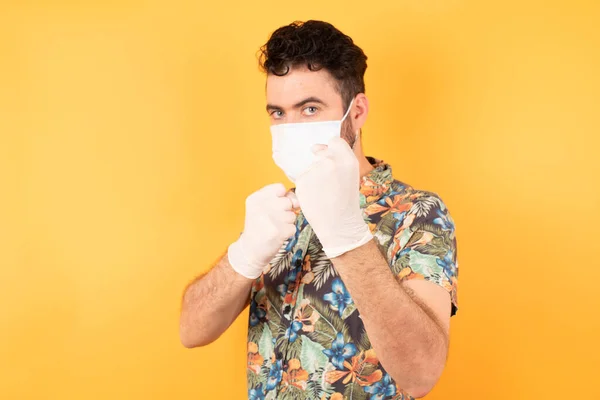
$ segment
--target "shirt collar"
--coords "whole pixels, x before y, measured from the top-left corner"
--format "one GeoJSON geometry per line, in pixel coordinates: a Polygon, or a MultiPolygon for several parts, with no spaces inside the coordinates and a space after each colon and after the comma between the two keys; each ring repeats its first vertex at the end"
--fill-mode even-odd
{"type": "Polygon", "coordinates": [[[367,174],[361,178],[360,189],[360,202],[361,208],[367,207],[380,199],[388,190],[393,181],[392,170],[391,166],[383,161],[372,157],[367,157],[368,160],[374,168],[367,174]]]}

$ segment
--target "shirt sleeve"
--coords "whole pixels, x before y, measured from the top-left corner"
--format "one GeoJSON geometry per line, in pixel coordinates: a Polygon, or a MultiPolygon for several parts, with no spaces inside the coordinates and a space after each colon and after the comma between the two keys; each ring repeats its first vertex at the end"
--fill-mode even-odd
{"type": "Polygon", "coordinates": [[[415,199],[409,211],[404,214],[394,235],[394,244],[391,254],[391,264],[393,272],[402,280],[415,279],[423,279],[435,283],[448,291],[451,297],[452,305],[452,316],[456,313],[458,306],[457,290],[458,276],[457,246],[454,222],[445,204],[436,194],[427,193],[415,199]]]}

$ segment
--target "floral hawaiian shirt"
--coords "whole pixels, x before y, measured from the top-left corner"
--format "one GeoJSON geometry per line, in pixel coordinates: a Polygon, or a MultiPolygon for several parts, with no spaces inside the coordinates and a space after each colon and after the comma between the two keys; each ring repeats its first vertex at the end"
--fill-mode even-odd
{"type": "MultiPolygon", "coordinates": [[[[398,399],[407,400],[413,398],[400,388],[379,362],[351,296],[303,215],[299,211],[296,223],[296,235],[286,242],[252,286],[248,338],[247,378],[249,391],[248,395],[250,400],[289,399],[331,400],[398,399]]],[[[386,257],[391,270],[398,279],[424,279],[444,287],[451,295],[453,316],[457,309],[457,284],[458,266],[454,223],[444,203],[435,193],[418,190],[393,178],[391,167],[382,161],[369,158],[375,169],[361,179],[361,208],[382,254],[386,257]]]]}

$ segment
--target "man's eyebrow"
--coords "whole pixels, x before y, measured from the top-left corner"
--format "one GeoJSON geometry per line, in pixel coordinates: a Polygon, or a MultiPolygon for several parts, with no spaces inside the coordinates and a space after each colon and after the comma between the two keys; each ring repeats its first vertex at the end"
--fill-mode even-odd
{"type": "MultiPolygon", "coordinates": [[[[308,103],[315,103],[320,104],[324,106],[328,105],[322,100],[316,97],[312,96],[307,98],[306,98],[295,104],[294,104],[293,108],[299,108],[303,106],[308,103]]],[[[271,111],[279,111],[283,109],[282,107],[272,104],[267,104],[266,109],[268,112],[271,111]]]]}
{"type": "Polygon", "coordinates": [[[299,102],[294,105],[294,108],[299,108],[303,106],[308,103],[316,103],[326,106],[328,105],[325,102],[318,98],[313,96],[311,96],[299,102]]]}
{"type": "Polygon", "coordinates": [[[274,111],[278,111],[282,110],[282,108],[276,105],[271,104],[267,104],[266,107],[267,112],[274,111]]]}

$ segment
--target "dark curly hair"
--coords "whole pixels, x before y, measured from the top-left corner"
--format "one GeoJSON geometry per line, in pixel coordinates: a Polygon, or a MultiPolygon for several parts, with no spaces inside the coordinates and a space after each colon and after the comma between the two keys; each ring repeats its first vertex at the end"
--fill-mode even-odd
{"type": "Polygon", "coordinates": [[[280,76],[285,76],[293,67],[304,65],[314,71],[324,68],[334,77],[338,84],[337,88],[342,97],[344,108],[348,107],[349,103],[357,94],[365,92],[364,76],[367,66],[367,57],[359,46],[354,44],[353,40],[329,23],[321,21],[311,20],[305,22],[297,21],[282,27],[273,32],[267,43],[260,48],[259,63],[263,72],[280,76]]]}

